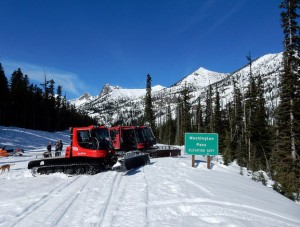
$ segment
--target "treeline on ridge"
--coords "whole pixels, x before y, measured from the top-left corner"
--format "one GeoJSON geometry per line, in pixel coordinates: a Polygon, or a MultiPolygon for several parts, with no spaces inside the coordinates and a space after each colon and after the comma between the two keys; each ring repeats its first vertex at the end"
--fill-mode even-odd
{"type": "Polygon", "coordinates": [[[14,71],[11,76],[9,81],[8,81],[1,63],[0,64],[0,125],[21,127],[38,130],[51,131],[64,130],[72,126],[79,126],[97,124],[96,120],[87,115],[85,112],[76,110],[75,106],[71,105],[67,102],[66,97],[62,95],[62,86],[58,85],[55,89],[55,82],[53,79],[49,80],[45,79],[44,83],[40,87],[36,84],[30,83],[28,75],[23,74],[20,68],[14,71]]]}

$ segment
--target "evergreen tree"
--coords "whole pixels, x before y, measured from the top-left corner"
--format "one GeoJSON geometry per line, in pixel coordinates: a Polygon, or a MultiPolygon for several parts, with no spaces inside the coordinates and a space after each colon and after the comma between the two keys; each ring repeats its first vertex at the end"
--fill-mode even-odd
{"type": "Polygon", "coordinates": [[[190,95],[190,89],[185,85],[184,89],[182,90],[181,94],[178,98],[177,106],[176,121],[176,134],[175,143],[181,145],[185,144],[184,143],[184,136],[186,132],[191,132],[191,114],[190,112],[191,108],[191,104],[189,103],[190,95]]]}
{"type": "Polygon", "coordinates": [[[36,85],[32,85],[33,89],[32,87],[33,94],[32,92],[32,104],[33,102],[32,111],[32,123],[31,128],[34,129],[42,129],[43,121],[43,111],[44,107],[43,96],[43,92],[41,88],[40,88],[36,85]]]}
{"type": "Polygon", "coordinates": [[[213,132],[218,134],[219,142],[219,153],[223,154],[223,149],[224,151],[225,145],[226,129],[229,124],[227,123],[228,121],[226,116],[226,112],[221,109],[220,98],[220,96],[217,85],[216,84],[215,95],[216,93],[215,101],[213,117],[213,123],[214,131],[213,132]]]}
{"type": "Polygon", "coordinates": [[[44,83],[39,84],[43,87],[41,88],[44,88],[44,96],[45,100],[47,100],[49,95],[49,91],[48,86],[49,82],[46,77],[46,74],[44,78],[44,83]]]}
{"type": "Polygon", "coordinates": [[[65,129],[71,126],[69,124],[68,126],[67,120],[68,104],[67,99],[65,94],[62,98],[61,105],[61,117],[60,115],[61,123],[61,128],[63,129],[65,129]]]}
{"type": "Polygon", "coordinates": [[[61,109],[62,103],[62,86],[60,85],[58,85],[57,90],[57,94],[55,100],[55,110],[57,118],[56,125],[56,130],[57,130],[61,127],[62,121],[62,113],[61,109]]]}
{"type": "Polygon", "coordinates": [[[168,106],[167,111],[167,119],[166,123],[167,127],[167,140],[169,141],[167,141],[169,145],[175,143],[175,138],[176,126],[175,122],[172,118],[172,115],[170,106],[168,106]]]}
{"type": "Polygon", "coordinates": [[[26,127],[25,122],[27,107],[27,99],[28,95],[27,91],[28,81],[28,77],[25,77],[22,72],[20,68],[19,69],[14,71],[11,77],[10,82],[11,105],[10,112],[11,120],[13,125],[15,126],[22,127],[26,127]],[[22,112],[22,114],[19,113],[22,112]]]}
{"type": "Polygon", "coordinates": [[[24,94],[25,104],[23,104],[23,127],[27,128],[31,127],[31,123],[30,121],[32,112],[31,111],[32,104],[31,101],[30,96],[31,98],[30,92],[31,94],[30,87],[29,79],[28,75],[24,75],[23,83],[24,89],[24,94]]]}
{"type": "Polygon", "coordinates": [[[299,27],[297,23],[299,17],[298,12],[300,0],[285,0],[279,5],[282,9],[281,17],[284,36],[283,72],[281,73],[280,84],[280,103],[276,112],[276,143],[272,152],[272,162],[273,178],[282,186],[274,188],[290,198],[295,199],[295,193],[299,200],[300,179],[299,156],[300,144],[299,143],[300,136],[299,131],[300,125],[300,106],[299,65],[299,27]]]}
{"type": "Polygon", "coordinates": [[[256,135],[257,135],[255,143],[256,143],[257,150],[260,151],[257,155],[258,157],[257,169],[266,169],[268,173],[270,173],[270,169],[269,162],[271,150],[271,133],[270,128],[268,124],[268,120],[267,111],[265,106],[266,102],[264,96],[264,85],[261,77],[260,74],[257,78],[257,107],[255,115],[255,118],[257,122],[256,129],[256,135]]]}
{"type": "Polygon", "coordinates": [[[227,165],[234,160],[234,156],[232,148],[232,142],[230,136],[230,132],[228,131],[225,132],[224,145],[224,149],[223,156],[224,164],[227,165]]]}
{"type": "Polygon", "coordinates": [[[227,148],[227,151],[231,151],[227,154],[229,159],[227,160],[232,161],[236,158],[239,165],[244,166],[246,166],[246,158],[247,156],[245,152],[245,146],[243,134],[244,130],[243,129],[244,125],[243,114],[243,107],[242,102],[243,98],[240,90],[237,86],[235,81],[233,81],[234,93],[234,98],[233,100],[232,107],[229,105],[228,107],[229,111],[229,125],[230,131],[228,137],[229,137],[231,142],[227,141],[226,143],[231,149],[227,148]]]}
{"type": "MultiPolygon", "coordinates": [[[[191,115],[190,111],[191,109],[191,105],[189,102],[190,96],[190,92],[189,88],[185,85],[184,89],[181,93],[182,99],[182,121],[181,130],[184,132],[182,133],[183,135],[187,132],[191,132],[191,115]]],[[[183,140],[185,139],[183,138],[182,138],[183,140]]]]}
{"type": "Polygon", "coordinates": [[[2,67],[2,65],[0,62],[0,124],[5,125],[6,125],[9,123],[7,118],[8,114],[7,110],[9,109],[9,94],[8,81],[5,75],[4,70],[2,67]]]}
{"type": "Polygon", "coordinates": [[[182,125],[182,112],[183,106],[182,102],[183,102],[180,96],[178,98],[176,110],[176,129],[175,144],[182,145],[183,145],[183,132],[181,127],[182,125]]]}
{"type": "Polygon", "coordinates": [[[256,138],[255,131],[257,123],[255,117],[256,108],[257,108],[256,102],[256,98],[257,94],[256,85],[254,77],[250,74],[248,90],[246,92],[245,99],[245,103],[244,103],[246,111],[245,119],[247,127],[245,129],[245,139],[247,154],[248,152],[247,162],[248,168],[250,165],[250,169],[252,169],[252,164],[256,162],[255,158],[254,153],[256,153],[256,147],[254,146],[254,142],[256,138]]]}
{"type": "Polygon", "coordinates": [[[172,118],[172,115],[170,106],[167,107],[166,120],[160,127],[161,132],[160,135],[159,140],[160,138],[161,143],[169,144],[174,144],[175,142],[176,126],[175,122],[172,118]]]}
{"type": "Polygon", "coordinates": [[[149,122],[151,126],[153,133],[154,133],[156,137],[157,135],[155,121],[155,117],[154,115],[152,103],[151,88],[151,80],[152,80],[150,75],[148,73],[147,77],[146,86],[146,90],[145,103],[144,118],[145,122],[149,122]]]}
{"type": "Polygon", "coordinates": [[[212,131],[213,133],[213,115],[212,98],[212,89],[211,85],[209,85],[206,96],[206,100],[205,117],[204,124],[205,128],[205,132],[211,133],[212,131]]]}
{"type": "Polygon", "coordinates": [[[53,131],[57,130],[56,129],[57,116],[56,107],[55,94],[54,96],[55,86],[55,82],[52,78],[50,81],[49,79],[49,85],[48,89],[47,87],[49,96],[48,100],[46,100],[48,107],[48,114],[47,112],[48,120],[48,130],[53,131]]]}
{"type": "Polygon", "coordinates": [[[214,109],[213,118],[214,132],[220,134],[221,136],[223,127],[222,124],[222,118],[220,102],[220,97],[219,92],[217,86],[216,87],[216,95],[214,109]]]}
{"type": "Polygon", "coordinates": [[[283,41],[285,50],[284,53],[284,71],[281,75],[281,79],[280,96],[281,101],[278,108],[277,117],[277,123],[279,131],[279,137],[284,138],[289,138],[285,142],[281,139],[282,143],[289,144],[288,149],[291,156],[293,160],[297,160],[297,142],[299,139],[299,133],[297,137],[297,130],[299,127],[299,119],[296,118],[299,116],[299,106],[295,105],[299,103],[300,94],[299,81],[299,77],[298,72],[300,64],[299,63],[298,51],[299,43],[299,27],[297,24],[297,19],[299,16],[296,11],[299,7],[299,0],[286,0],[281,3],[280,7],[284,10],[281,14],[283,31],[284,33],[284,41],[283,41]]]}
{"type": "MultiPolygon", "coordinates": [[[[34,110],[35,103],[34,102],[34,86],[33,84],[29,84],[27,90],[28,94],[27,95],[27,102],[25,114],[27,115],[26,118],[26,128],[33,128],[33,124],[34,124],[33,120],[34,110]]],[[[28,85],[29,83],[29,77],[28,79],[28,85]]]]}
{"type": "Polygon", "coordinates": [[[199,96],[198,101],[196,113],[196,126],[195,131],[199,132],[197,133],[203,132],[204,128],[203,117],[203,113],[202,111],[201,100],[199,96]]]}
{"type": "Polygon", "coordinates": [[[250,77],[250,82],[246,96],[246,112],[247,128],[246,135],[248,144],[247,148],[248,154],[248,165],[251,170],[256,171],[261,169],[265,170],[268,165],[268,161],[270,150],[270,131],[269,133],[267,118],[265,104],[263,83],[260,75],[258,75],[255,81],[254,77],[250,77]]]}

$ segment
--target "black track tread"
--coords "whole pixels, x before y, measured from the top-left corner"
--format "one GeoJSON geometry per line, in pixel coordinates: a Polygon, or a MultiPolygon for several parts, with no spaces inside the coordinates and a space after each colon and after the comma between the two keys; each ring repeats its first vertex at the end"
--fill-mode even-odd
{"type": "Polygon", "coordinates": [[[86,163],[79,163],[63,164],[51,165],[41,166],[37,167],[37,172],[41,174],[47,174],[51,173],[60,172],[66,173],[72,175],[89,174],[91,175],[96,174],[105,170],[105,165],[104,167],[103,163],[95,162],[88,163],[84,162],[86,163]],[[70,172],[68,172],[68,170],[73,170],[70,172]]]}

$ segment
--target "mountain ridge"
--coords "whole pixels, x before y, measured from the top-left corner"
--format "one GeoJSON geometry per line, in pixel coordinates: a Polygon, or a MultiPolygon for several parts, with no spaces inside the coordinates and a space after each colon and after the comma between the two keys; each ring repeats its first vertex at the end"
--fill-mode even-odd
{"type": "MultiPolygon", "coordinates": [[[[168,105],[172,112],[173,118],[175,115],[175,111],[177,103],[177,99],[183,89],[187,86],[191,92],[191,97],[190,101],[192,106],[197,105],[197,101],[199,96],[204,103],[207,87],[211,85],[213,90],[218,88],[223,106],[224,107],[228,102],[232,101],[233,85],[233,80],[240,89],[242,93],[246,88],[249,83],[250,66],[247,64],[232,73],[222,73],[211,71],[201,67],[190,74],[184,77],[173,85],[169,87],[165,87],[158,85],[152,87],[152,93],[153,107],[157,123],[161,122],[167,111],[168,105]]],[[[144,96],[146,93],[146,89],[129,89],[105,84],[98,95],[93,97],[86,96],[86,101],[82,95],[77,99],[71,101],[78,109],[86,111],[91,116],[96,118],[100,124],[110,125],[121,119],[127,124],[131,124],[142,117],[144,109],[144,96]]],[[[254,60],[251,65],[251,70],[254,77],[261,74],[264,84],[266,101],[270,111],[274,111],[278,103],[278,92],[279,74],[282,69],[282,53],[277,53],[273,54],[266,54],[254,60]]]]}

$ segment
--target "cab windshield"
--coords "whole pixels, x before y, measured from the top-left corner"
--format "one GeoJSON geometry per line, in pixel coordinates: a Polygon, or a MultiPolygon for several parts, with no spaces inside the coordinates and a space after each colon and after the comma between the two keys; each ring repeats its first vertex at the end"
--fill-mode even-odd
{"type": "Polygon", "coordinates": [[[96,128],[98,129],[93,129],[91,135],[93,137],[95,137],[100,141],[104,139],[109,139],[109,131],[105,128],[96,128]]]}
{"type": "Polygon", "coordinates": [[[138,128],[136,129],[137,135],[137,142],[140,143],[147,141],[145,140],[145,136],[144,136],[142,128],[138,128]]]}
{"type": "Polygon", "coordinates": [[[96,128],[98,129],[93,129],[91,132],[91,136],[92,138],[96,138],[98,149],[100,150],[105,149],[103,150],[112,149],[112,144],[110,140],[109,132],[107,128],[96,128]]]}
{"type": "Polygon", "coordinates": [[[104,128],[95,128],[97,129],[87,130],[81,130],[77,132],[78,134],[78,143],[81,147],[94,150],[107,150],[112,148],[112,146],[110,140],[108,129],[104,128]]]}

